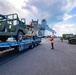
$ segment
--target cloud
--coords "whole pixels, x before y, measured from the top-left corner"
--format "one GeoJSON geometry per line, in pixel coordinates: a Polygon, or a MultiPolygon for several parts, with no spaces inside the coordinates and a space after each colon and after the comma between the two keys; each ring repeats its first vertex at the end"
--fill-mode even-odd
{"type": "MultiPolygon", "coordinates": [[[[0,0],[0,14],[6,15],[9,14],[17,13],[20,19],[23,18],[25,18],[27,23],[28,20],[29,22],[30,16],[29,17],[27,13],[29,12],[23,12],[22,9],[15,8],[17,7],[14,5],[14,2],[12,5],[11,1],[7,0],[0,0]]],[[[17,2],[16,3],[17,5],[17,2]]]]}
{"type": "Polygon", "coordinates": [[[60,0],[40,0],[42,1],[38,0],[31,0],[33,1],[29,0],[28,1],[27,3],[25,2],[26,5],[21,7],[23,8],[21,9],[27,10],[32,13],[29,14],[33,15],[33,18],[37,18],[41,20],[42,19],[44,18],[48,20],[50,24],[51,23],[55,23],[59,22],[64,21],[64,16],[67,16],[66,20],[67,19],[70,17],[71,18],[70,16],[64,14],[72,10],[76,5],[76,0],[62,0],[64,1],[60,0]]]}
{"type": "Polygon", "coordinates": [[[9,1],[1,0],[0,1],[0,13],[5,14],[17,13],[15,12],[19,13],[22,11],[20,11],[13,6],[9,1]]]}
{"type": "Polygon", "coordinates": [[[76,33],[76,29],[75,24],[56,24],[53,29],[58,33],[55,35],[60,35],[61,36],[63,34],[71,34],[69,33],[74,34],[76,33]]]}
{"type": "Polygon", "coordinates": [[[25,17],[26,19],[26,21],[28,21],[32,19],[39,19],[40,20],[45,19],[49,22],[47,23],[51,25],[54,23],[55,25],[55,23],[64,21],[64,16],[66,21],[67,19],[71,18],[71,16],[67,14],[68,15],[64,14],[72,10],[76,5],[76,0],[10,0],[12,1],[8,0],[0,0],[0,13],[6,14],[13,13],[14,13],[14,12],[19,14],[20,17],[25,17]]]}
{"type": "Polygon", "coordinates": [[[68,15],[66,12],[64,15],[64,21],[65,21],[76,16],[76,15],[68,15]]]}
{"type": "MultiPolygon", "coordinates": [[[[6,0],[13,5],[14,6],[16,6],[14,7],[20,10],[22,5],[23,5],[24,0],[6,0]]],[[[26,1],[27,1],[28,0],[26,0],[26,1]]]]}
{"type": "Polygon", "coordinates": [[[6,12],[6,14],[10,12],[10,9],[12,12],[11,6],[10,6],[8,1],[2,0],[0,0],[0,13],[5,14],[6,12]],[[4,1],[5,1],[5,2],[4,3],[4,1]],[[9,11],[8,12],[8,10],[9,10],[9,11]]]}
{"type": "Polygon", "coordinates": [[[73,17],[72,15],[68,15],[66,12],[64,15],[64,21],[65,21],[73,17]]]}

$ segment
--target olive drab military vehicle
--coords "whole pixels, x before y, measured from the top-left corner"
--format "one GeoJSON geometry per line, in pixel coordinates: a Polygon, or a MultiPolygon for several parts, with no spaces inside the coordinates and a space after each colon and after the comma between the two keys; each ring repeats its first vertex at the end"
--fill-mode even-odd
{"type": "Polygon", "coordinates": [[[20,20],[17,14],[15,13],[13,14],[5,15],[1,15],[0,13],[0,39],[3,43],[5,41],[10,37],[16,37],[14,38],[18,41],[21,36],[23,40],[23,35],[25,34],[25,30],[26,26],[25,23],[25,19],[24,18],[20,20]]]}
{"type": "Polygon", "coordinates": [[[68,39],[69,44],[76,44],[76,35],[74,35],[70,37],[68,39]]]}

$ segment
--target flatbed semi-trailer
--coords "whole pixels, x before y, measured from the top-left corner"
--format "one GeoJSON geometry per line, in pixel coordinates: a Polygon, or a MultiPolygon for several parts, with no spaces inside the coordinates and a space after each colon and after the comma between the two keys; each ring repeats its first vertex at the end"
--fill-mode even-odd
{"type": "Polygon", "coordinates": [[[14,50],[19,51],[19,52],[23,50],[25,50],[29,48],[31,48],[31,49],[35,47],[39,44],[40,44],[41,40],[42,39],[34,39],[36,40],[30,39],[32,40],[24,40],[20,42],[14,41],[16,42],[0,42],[0,51],[2,51],[12,48],[14,48],[14,50]]]}

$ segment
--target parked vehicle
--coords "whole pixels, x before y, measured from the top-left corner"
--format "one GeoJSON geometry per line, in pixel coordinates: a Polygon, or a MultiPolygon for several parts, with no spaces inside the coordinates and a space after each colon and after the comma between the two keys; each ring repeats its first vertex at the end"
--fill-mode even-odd
{"type": "Polygon", "coordinates": [[[72,34],[62,34],[62,38],[65,40],[67,40],[74,35],[72,34]]]}
{"type": "Polygon", "coordinates": [[[70,45],[71,44],[76,44],[76,35],[71,36],[73,37],[69,37],[68,41],[70,45]]]}
{"type": "Polygon", "coordinates": [[[25,23],[25,19],[24,18],[20,20],[17,14],[15,12],[14,14],[4,15],[0,15],[0,39],[3,43],[4,42],[10,37],[13,37],[18,41],[21,36],[22,38],[20,39],[23,39],[23,35],[27,34],[26,33],[25,30],[26,26],[25,23]]]}

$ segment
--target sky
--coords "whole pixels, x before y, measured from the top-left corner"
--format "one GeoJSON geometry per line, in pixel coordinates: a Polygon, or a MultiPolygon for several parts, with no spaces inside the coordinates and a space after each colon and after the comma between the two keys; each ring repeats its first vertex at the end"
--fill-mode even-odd
{"type": "MultiPolygon", "coordinates": [[[[61,36],[61,35],[66,33],[67,34],[71,34],[69,33],[74,34],[76,34],[76,0],[0,0],[0,14],[4,14],[5,15],[13,13],[17,13],[18,14],[20,18],[24,18],[26,19],[26,23],[28,23],[32,20],[31,19],[37,20],[38,18],[40,24],[41,22],[42,19],[46,19],[47,20],[47,24],[48,26],[56,31],[56,34],[54,35],[60,36],[61,36]]],[[[45,35],[49,35],[52,33],[46,30],[45,35]]]]}

